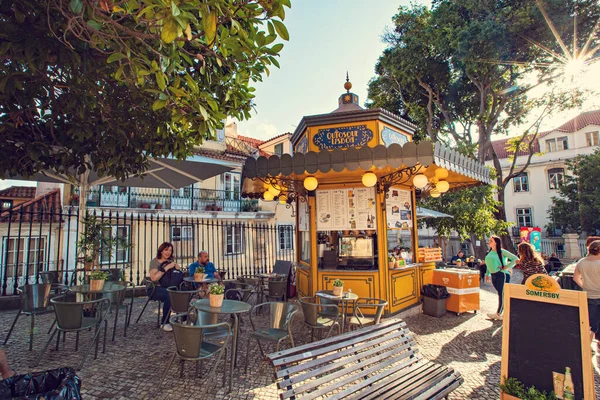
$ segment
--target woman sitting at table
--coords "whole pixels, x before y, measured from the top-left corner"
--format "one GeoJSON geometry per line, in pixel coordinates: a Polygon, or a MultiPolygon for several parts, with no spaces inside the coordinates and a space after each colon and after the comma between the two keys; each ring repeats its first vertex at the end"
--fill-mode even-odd
{"type": "Polygon", "coordinates": [[[179,285],[183,279],[183,273],[180,272],[180,266],[174,262],[173,255],[173,248],[172,244],[168,242],[164,242],[159,246],[156,257],[150,262],[149,273],[149,277],[156,285],[153,294],[150,288],[147,293],[149,297],[152,293],[152,300],[159,300],[163,302],[163,307],[162,324],[163,330],[170,332],[173,328],[169,322],[170,308],[170,299],[167,291],[167,287],[179,285]]]}

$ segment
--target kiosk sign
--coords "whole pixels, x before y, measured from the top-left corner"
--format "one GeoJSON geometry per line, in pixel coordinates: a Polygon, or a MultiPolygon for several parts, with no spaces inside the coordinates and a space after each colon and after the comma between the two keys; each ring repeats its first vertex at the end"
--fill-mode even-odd
{"type": "Polygon", "coordinates": [[[354,126],[320,129],[313,138],[313,143],[320,149],[332,149],[339,148],[360,147],[365,145],[374,137],[373,132],[364,125],[354,126]]]}

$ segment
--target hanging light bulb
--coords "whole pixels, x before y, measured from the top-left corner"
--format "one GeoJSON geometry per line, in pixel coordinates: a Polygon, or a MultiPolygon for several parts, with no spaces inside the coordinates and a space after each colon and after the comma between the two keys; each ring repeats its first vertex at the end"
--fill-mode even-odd
{"type": "Polygon", "coordinates": [[[444,193],[448,191],[450,187],[450,186],[448,182],[444,180],[440,180],[436,185],[436,190],[441,193],[444,193]]]}
{"type": "Polygon", "coordinates": [[[285,205],[287,202],[287,196],[283,194],[281,195],[280,195],[278,200],[280,204],[285,205]]]}
{"type": "Polygon", "coordinates": [[[280,186],[276,184],[273,184],[269,186],[267,190],[274,196],[278,196],[280,194],[281,190],[280,191],[281,187],[280,186]]]}
{"type": "Polygon", "coordinates": [[[309,191],[311,191],[315,190],[318,186],[318,182],[317,178],[313,177],[314,176],[310,176],[305,178],[303,184],[305,189],[309,191]]]}
{"type": "Polygon", "coordinates": [[[266,201],[272,201],[274,199],[274,195],[269,191],[265,191],[263,195],[263,199],[266,201]]]}
{"type": "Polygon", "coordinates": [[[447,169],[442,167],[440,167],[435,170],[435,176],[439,179],[445,179],[448,177],[449,173],[447,169]]]}
{"type": "Polygon", "coordinates": [[[430,192],[430,196],[436,198],[441,196],[441,193],[436,189],[432,189],[430,192]]]}
{"type": "Polygon", "coordinates": [[[362,177],[362,182],[364,186],[368,187],[372,187],[376,185],[377,183],[377,177],[374,173],[370,172],[366,172],[362,177]]]}
{"type": "Polygon", "coordinates": [[[421,174],[417,174],[419,175],[414,176],[413,180],[413,184],[416,188],[421,189],[425,187],[428,183],[428,179],[425,175],[421,174]]]}

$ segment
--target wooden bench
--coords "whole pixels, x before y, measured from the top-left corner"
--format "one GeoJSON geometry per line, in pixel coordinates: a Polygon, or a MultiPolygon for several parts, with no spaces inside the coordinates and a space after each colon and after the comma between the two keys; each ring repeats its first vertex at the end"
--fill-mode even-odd
{"type": "Polygon", "coordinates": [[[268,357],[274,368],[281,399],[315,399],[319,398],[336,399],[442,399],[463,383],[463,377],[459,373],[447,367],[435,364],[425,359],[419,354],[413,334],[406,328],[406,324],[400,319],[388,319],[379,324],[301,346],[270,354],[268,357]]]}

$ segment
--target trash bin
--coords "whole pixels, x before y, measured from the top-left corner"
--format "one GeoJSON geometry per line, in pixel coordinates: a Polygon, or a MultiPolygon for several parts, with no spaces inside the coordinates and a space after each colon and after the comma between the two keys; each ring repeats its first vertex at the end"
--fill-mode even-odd
{"type": "Polygon", "coordinates": [[[446,303],[447,299],[450,295],[447,290],[444,286],[435,285],[431,284],[428,284],[423,286],[421,293],[424,297],[423,308],[423,313],[435,317],[443,317],[446,313],[446,303]]]}
{"type": "Polygon", "coordinates": [[[81,381],[73,368],[58,368],[58,369],[20,375],[16,375],[7,379],[0,381],[0,399],[15,397],[31,399],[62,400],[78,400],[82,399],[80,392],[81,385],[81,381]]]}
{"type": "Polygon", "coordinates": [[[582,289],[573,280],[573,272],[571,271],[565,271],[563,270],[557,274],[559,278],[559,283],[562,289],[581,291],[582,289]]]}

